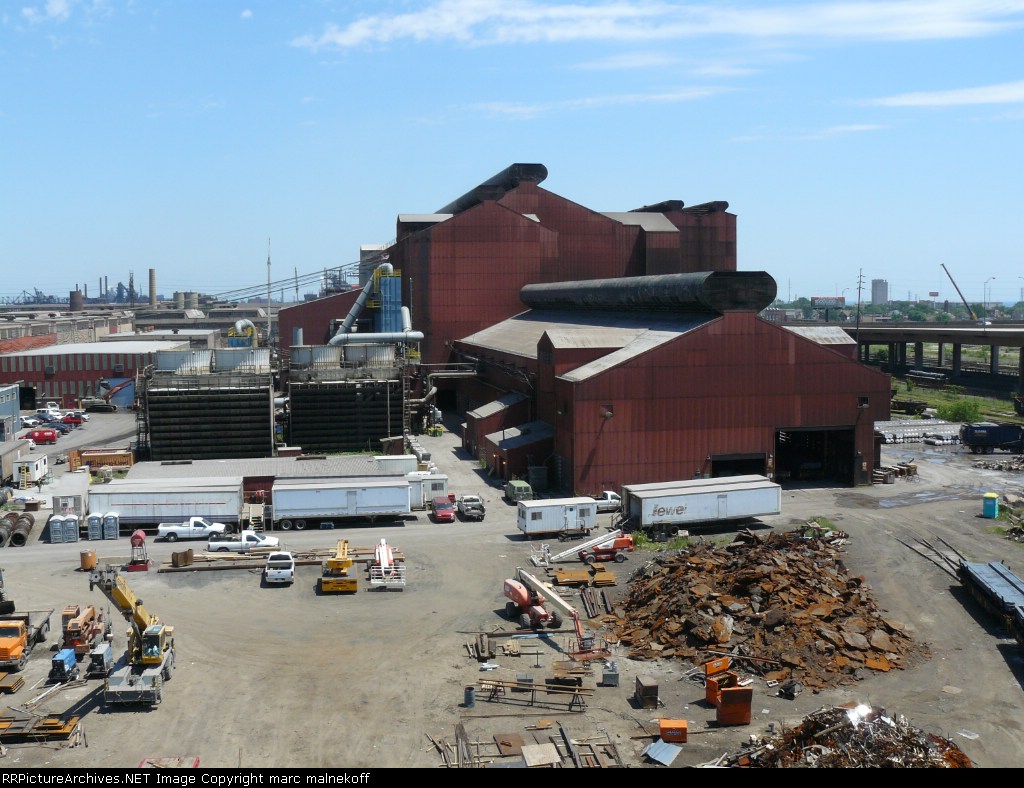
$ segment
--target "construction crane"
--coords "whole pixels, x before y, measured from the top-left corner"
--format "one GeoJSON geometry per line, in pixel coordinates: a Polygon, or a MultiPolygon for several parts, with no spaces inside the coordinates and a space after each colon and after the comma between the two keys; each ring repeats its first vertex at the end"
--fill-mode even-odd
{"type": "Polygon", "coordinates": [[[940,263],[941,266],[944,270],[960,297],[972,320],[977,321],[978,317],[965,298],[959,288],[952,276],[944,264],[940,263]]]}
{"type": "Polygon", "coordinates": [[[126,666],[108,675],[105,683],[104,700],[109,703],[138,703],[159,704],[163,695],[163,684],[171,678],[175,660],[174,628],[163,624],[157,616],[149,613],[121,575],[118,566],[104,565],[93,570],[89,577],[90,589],[99,588],[107,598],[123,615],[130,626],[127,632],[126,666]]]}
{"type": "Polygon", "coordinates": [[[504,595],[510,600],[506,605],[506,613],[512,618],[519,614],[522,626],[532,628],[545,625],[555,629],[562,624],[557,611],[573,622],[575,638],[568,653],[572,660],[583,661],[609,658],[610,650],[606,647],[597,645],[595,636],[585,632],[578,611],[543,582],[521,568],[517,568],[516,578],[504,580],[504,595]],[[558,610],[547,610],[546,604],[558,610]]]}

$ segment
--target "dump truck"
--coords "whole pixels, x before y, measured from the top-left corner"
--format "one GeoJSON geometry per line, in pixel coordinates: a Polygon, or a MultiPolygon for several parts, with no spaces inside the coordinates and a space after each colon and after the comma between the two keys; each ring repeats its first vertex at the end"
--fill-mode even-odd
{"type": "Polygon", "coordinates": [[[979,422],[962,425],[959,431],[960,444],[967,446],[974,454],[982,453],[989,454],[996,450],[1009,451],[1015,453],[1024,453],[1024,426],[1010,423],[979,422]]]}
{"type": "Polygon", "coordinates": [[[50,619],[55,609],[50,609],[0,615],[0,670],[20,671],[24,668],[32,651],[36,645],[46,640],[50,630],[50,619]]]}
{"type": "Polygon", "coordinates": [[[764,476],[756,475],[740,476],[628,485],[622,487],[622,510],[614,527],[621,528],[625,533],[640,531],[652,539],[659,540],[678,535],[682,530],[692,531],[756,517],[781,514],[781,487],[764,476]]]}

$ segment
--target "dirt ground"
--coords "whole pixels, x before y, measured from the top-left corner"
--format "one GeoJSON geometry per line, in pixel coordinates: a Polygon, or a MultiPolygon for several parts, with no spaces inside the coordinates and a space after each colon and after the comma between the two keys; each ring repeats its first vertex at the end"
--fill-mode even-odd
{"type": "MultiPolygon", "coordinates": [[[[483,678],[513,679],[525,673],[542,682],[569,643],[569,634],[520,641],[524,656],[496,656],[497,670],[483,672],[466,647],[481,633],[509,632],[500,585],[519,566],[529,567],[530,544],[518,538],[513,510],[464,455],[453,432],[421,439],[456,492],[482,492],[488,508],[484,523],[433,524],[424,512],[400,524],[278,534],[293,551],[330,548],[342,537],[355,546],[372,546],[382,538],[406,555],[408,582],[404,591],[372,591],[362,572],[355,595],[320,596],[316,591],[319,566],[300,566],[293,587],[262,588],[258,570],[157,572],[183,544],[148,543],[155,569],[126,576],[147,609],[175,628],[177,663],[162,704],[153,708],[103,707],[101,681],[88,681],[35,701],[44,688],[51,649],[39,649],[24,672],[26,686],[0,703],[46,715],[80,715],[83,737],[76,747],[56,742],[9,745],[0,767],[134,767],[149,757],[196,756],[204,767],[255,769],[275,767],[436,768],[444,763],[434,742],[455,743],[459,723],[482,761],[501,762],[494,739],[519,736],[527,744],[548,742],[560,723],[577,742],[612,741],[627,767],[664,768],[641,754],[650,741],[640,726],[658,718],[686,718],[690,734],[671,768],[708,764],[774,726],[792,724],[823,706],[852,701],[879,706],[922,730],[951,739],[981,768],[1015,767],[1024,761],[1021,650],[970,599],[956,581],[899,541],[942,538],[972,561],[1004,560],[1020,574],[1022,546],[990,532],[992,521],[980,518],[984,492],[1023,494],[1024,475],[973,468],[976,458],[956,446],[936,447],[914,444],[886,447],[883,461],[914,460],[919,470],[916,480],[856,489],[812,487],[784,491],[782,516],[765,519],[765,525],[785,531],[819,514],[850,534],[845,563],[852,574],[865,576],[878,604],[930,650],[931,657],[918,668],[869,676],[841,689],[783,699],[756,679],[750,726],[718,727],[701,685],[684,675],[693,666],[681,661],[638,662],[612,650],[619,673],[618,687],[599,686],[601,664],[584,685],[596,688],[584,712],[514,700],[490,703],[476,690],[474,706],[466,707],[467,689],[483,678]],[[641,710],[632,698],[637,675],[657,684],[661,708],[641,710]]],[[[80,568],[82,550],[95,547],[100,562],[129,554],[127,539],[114,542],[30,545],[0,551],[7,588],[20,610],[54,608],[56,630],[61,608],[70,603],[107,605],[80,568]]],[[[614,594],[624,594],[629,577],[652,556],[639,551],[613,569],[619,579],[614,594]]],[[[125,650],[124,625],[115,610],[115,654],[125,650]]],[[[110,427],[103,440],[109,445],[118,428],[110,427]]]]}

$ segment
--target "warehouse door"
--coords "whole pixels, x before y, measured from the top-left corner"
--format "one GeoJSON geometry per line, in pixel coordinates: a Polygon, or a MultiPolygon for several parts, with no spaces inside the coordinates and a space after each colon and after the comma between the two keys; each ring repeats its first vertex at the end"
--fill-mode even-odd
{"type": "Polygon", "coordinates": [[[780,483],[793,482],[821,482],[844,485],[855,485],[855,435],[853,427],[843,428],[831,428],[780,430],[776,434],[776,448],[774,460],[775,480],[780,483]]]}

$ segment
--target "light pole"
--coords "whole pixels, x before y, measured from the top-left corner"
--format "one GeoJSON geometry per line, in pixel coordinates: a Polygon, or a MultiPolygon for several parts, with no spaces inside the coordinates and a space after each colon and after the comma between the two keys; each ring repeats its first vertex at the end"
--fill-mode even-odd
{"type": "Polygon", "coordinates": [[[987,314],[988,306],[988,283],[996,278],[994,276],[988,278],[985,282],[983,289],[983,295],[984,301],[983,305],[987,314]]]}

